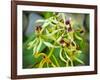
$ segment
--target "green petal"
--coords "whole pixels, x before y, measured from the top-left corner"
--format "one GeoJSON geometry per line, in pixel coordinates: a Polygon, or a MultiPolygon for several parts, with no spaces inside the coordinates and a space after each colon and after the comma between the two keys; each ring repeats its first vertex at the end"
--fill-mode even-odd
{"type": "Polygon", "coordinates": [[[47,36],[52,36],[57,33],[58,33],[58,31],[64,30],[62,29],[57,29],[59,30],[55,30],[55,31],[51,33],[46,35],[47,36]]]}
{"type": "Polygon", "coordinates": [[[50,22],[46,22],[41,26],[44,28],[50,24],[50,22]]]}
{"type": "Polygon", "coordinates": [[[40,19],[35,22],[37,23],[42,22],[46,22],[45,21],[44,19],[40,19]]]}
{"type": "Polygon", "coordinates": [[[60,58],[63,62],[67,63],[67,61],[63,58],[62,53],[62,48],[60,51],[60,58]]]}
{"type": "Polygon", "coordinates": [[[43,40],[40,40],[39,45],[37,47],[37,52],[39,52],[41,48],[43,42],[41,41],[43,40]]]}
{"type": "Polygon", "coordinates": [[[57,48],[59,46],[54,46],[54,45],[48,42],[43,41],[44,44],[48,47],[52,47],[57,48]]]}
{"type": "Polygon", "coordinates": [[[75,33],[75,37],[79,40],[84,40],[76,34],[75,33]]]}

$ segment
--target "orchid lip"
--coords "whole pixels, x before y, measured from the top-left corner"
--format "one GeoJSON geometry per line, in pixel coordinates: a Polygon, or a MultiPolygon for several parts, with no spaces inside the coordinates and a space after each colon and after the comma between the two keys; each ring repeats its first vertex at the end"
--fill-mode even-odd
{"type": "Polygon", "coordinates": [[[36,31],[39,31],[43,28],[41,26],[36,26],[36,31]]]}
{"type": "Polygon", "coordinates": [[[66,43],[65,42],[63,39],[59,42],[62,44],[66,43]]]}
{"type": "Polygon", "coordinates": [[[66,25],[70,24],[70,20],[66,20],[65,24],[66,22],[66,25]]]}

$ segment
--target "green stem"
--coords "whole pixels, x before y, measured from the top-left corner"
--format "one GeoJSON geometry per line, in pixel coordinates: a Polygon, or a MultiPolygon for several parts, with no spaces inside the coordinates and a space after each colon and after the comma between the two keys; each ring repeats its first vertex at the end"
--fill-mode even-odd
{"type": "Polygon", "coordinates": [[[66,65],[68,68],[69,64],[69,60],[67,60],[66,65]]]}
{"type": "Polygon", "coordinates": [[[54,67],[56,67],[56,66],[52,61],[51,65],[54,67]]]}
{"type": "Polygon", "coordinates": [[[49,67],[48,61],[47,63],[47,67],[49,67]]]}
{"type": "Polygon", "coordinates": [[[42,68],[45,62],[45,61],[42,60],[39,65],[39,68],[42,68]]]}
{"type": "Polygon", "coordinates": [[[64,49],[66,57],[71,63],[71,66],[74,66],[73,61],[71,58],[71,56],[70,58],[66,52],[66,50],[64,49]]]}
{"type": "Polygon", "coordinates": [[[59,54],[60,58],[63,62],[67,63],[67,61],[63,58],[62,53],[63,53],[62,50],[63,49],[61,49],[59,54]]]}
{"type": "Polygon", "coordinates": [[[52,55],[55,61],[57,66],[59,67],[60,66],[55,56],[53,55],[52,55]]]}
{"type": "Polygon", "coordinates": [[[54,48],[52,48],[48,56],[48,58],[50,58],[54,50],[54,48]]]}
{"type": "Polygon", "coordinates": [[[74,66],[73,62],[74,61],[70,60],[72,68],[74,66]]]}

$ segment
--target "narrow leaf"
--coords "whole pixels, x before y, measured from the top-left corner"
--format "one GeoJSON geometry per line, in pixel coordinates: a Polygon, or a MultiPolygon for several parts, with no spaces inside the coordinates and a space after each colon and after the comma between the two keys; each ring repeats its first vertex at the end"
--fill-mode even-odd
{"type": "Polygon", "coordinates": [[[84,64],[84,62],[78,58],[76,57],[74,57],[75,60],[82,64],[84,64]]]}
{"type": "Polygon", "coordinates": [[[54,59],[57,66],[59,67],[60,66],[55,56],[53,55],[52,55],[54,59]]]}

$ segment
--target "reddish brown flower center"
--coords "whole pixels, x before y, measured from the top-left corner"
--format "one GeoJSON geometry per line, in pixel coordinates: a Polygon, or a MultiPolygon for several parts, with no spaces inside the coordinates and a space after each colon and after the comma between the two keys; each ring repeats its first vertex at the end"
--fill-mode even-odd
{"type": "Polygon", "coordinates": [[[65,42],[62,38],[60,41],[61,44],[64,44],[65,42]]]}
{"type": "Polygon", "coordinates": [[[36,31],[41,31],[42,27],[40,26],[36,26],[36,31]]]}
{"type": "Polygon", "coordinates": [[[66,25],[70,24],[70,20],[66,20],[65,24],[66,22],[66,25]]]}
{"type": "Polygon", "coordinates": [[[71,26],[67,29],[69,33],[70,31],[71,33],[72,29],[71,26]]]}

